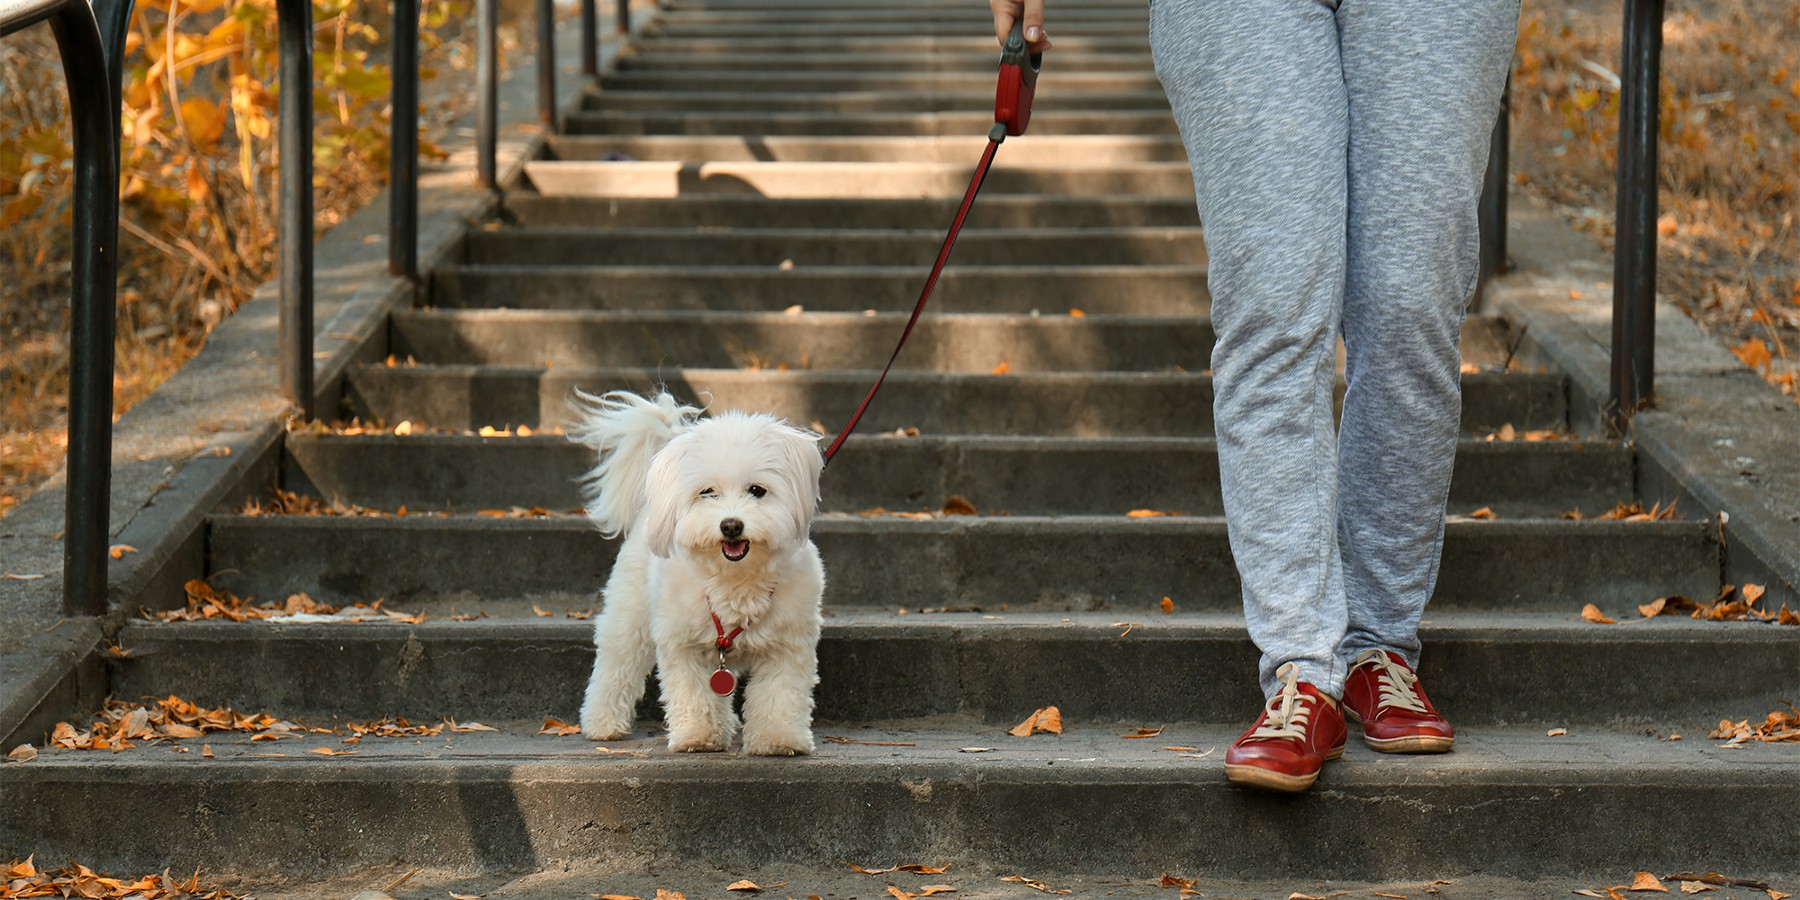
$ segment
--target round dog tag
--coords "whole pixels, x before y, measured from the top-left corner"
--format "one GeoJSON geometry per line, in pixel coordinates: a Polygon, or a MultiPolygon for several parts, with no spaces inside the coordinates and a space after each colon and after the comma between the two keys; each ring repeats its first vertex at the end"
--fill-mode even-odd
{"type": "Polygon", "coordinates": [[[719,668],[710,676],[710,687],[717,694],[723,696],[730,696],[736,691],[737,679],[733,672],[725,668],[719,668]]]}

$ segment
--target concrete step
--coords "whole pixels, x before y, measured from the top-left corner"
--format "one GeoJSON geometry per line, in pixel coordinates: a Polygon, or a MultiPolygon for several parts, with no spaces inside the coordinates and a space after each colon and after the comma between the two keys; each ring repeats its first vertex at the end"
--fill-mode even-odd
{"type": "MultiPolygon", "coordinates": [[[[837,198],[878,199],[908,199],[933,196],[960,199],[968,188],[977,159],[960,162],[793,162],[725,161],[686,163],[671,161],[534,161],[524,166],[533,187],[544,195],[611,197],[667,197],[716,194],[749,195],[778,199],[837,198]]],[[[983,183],[982,194],[1148,195],[1190,198],[1194,195],[1191,171],[1185,162],[1117,164],[1087,163],[1024,166],[1000,158],[983,183]]]]}
{"type": "MultiPolygon", "coordinates": [[[[852,513],[881,507],[893,511],[938,511],[951,496],[961,496],[983,511],[1003,510],[1014,515],[1121,515],[1139,508],[1201,516],[1222,516],[1215,441],[1204,438],[1077,439],[1014,437],[858,437],[847,442],[824,484],[823,510],[852,513]]],[[[470,511],[519,507],[564,511],[581,507],[575,480],[594,465],[593,451],[555,435],[510,438],[446,435],[312,435],[296,432],[286,441],[285,487],[307,494],[377,509],[470,511]]],[[[1578,508],[1591,516],[1633,496],[1631,450],[1622,443],[1558,441],[1527,444],[1468,440],[1461,442],[1449,502],[1451,512],[1463,515],[1487,506],[1504,519],[1555,516],[1578,508]]]]}
{"type": "MultiPolygon", "coordinates": [[[[864,92],[957,92],[984,93],[991,102],[996,84],[996,73],[899,73],[852,69],[840,71],[787,72],[778,71],[748,72],[713,70],[690,72],[660,71],[623,71],[601,76],[599,91],[584,94],[583,106],[597,109],[613,91],[739,91],[811,93],[818,98],[841,91],[864,92]]],[[[1052,84],[1046,82],[1044,97],[1116,93],[1161,92],[1161,85],[1154,73],[1061,72],[1052,84]]],[[[805,45],[790,42],[778,45],[784,52],[805,52],[805,45]]],[[[835,40],[814,49],[844,50],[835,40]]],[[[768,43],[755,43],[756,50],[771,50],[768,43]]],[[[690,44],[681,49],[694,49],[690,44]]]]}
{"type": "MultiPolygon", "coordinates": [[[[847,87],[837,92],[755,90],[728,83],[708,89],[687,91],[667,89],[639,90],[610,90],[585,96],[584,108],[595,111],[642,112],[692,111],[872,113],[929,112],[993,109],[994,85],[987,85],[985,90],[907,90],[897,89],[855,90],[847,87]]],[[[1089,110],[1169,110],[1168,97],[1159,89],[1124,92],[1061,91],[1048,86],[1034,98],[1033,114],[1089,110]]]]}
{"type": "MultiPolygon", "coordinates": [[[[491,231],[473,231],[467,236],[464,263],[472,265],[544,266],[589,266],[600,265],[693,267],[716,266],[916,266],[921,273],[928,272],[945,238],[943,230],[864,230],[849,234],[833,229],[766,229],[726,231],[682,229],[587,229],[515,227],[491,231]]],[[[1030,229],[983,230],[959,237],[951,259],[958,266],[1204,265],[1208,259],[1199,228],[1086,229],[1045,227],[1030,229]]]]}
{"type": "MultiPolygon", "coordinates": [[[[576,367],[679,365],[704,368],[860,369],[886,359],[905,324],[907,314],[606,311],[560,310],[401,310],[391,320],[390,351],[400,358],[431,364],[576,367]]],[[[921,318],[915,329],[919,341],[895,363],[902,370],[977,373],[990,372],[1002,358],[1014,372],[1207,370],[1214,336],[1209,321],[1199,317],[936,315],[921,318]]],[[[1498,369],[1507,357],[1507,348],[1517,340],[1504,320],[1475,316],[1464,324],[1462,342],[1464,362],[1498,369]]]]}
{"type": "MultiPolygon", "coordinates": [[[[955,22],[930,20],[865,23],[852,19],[820,22],[794,21],[770,21],[718,22],[667,20],[647,26],[645,30],[649,34],[672,37],[728,38],[742,36],[821,36],[920,35],[934,37],[957,37],[991,35],[992,19],[955,22]]],[[[1143,55],[1148,55],[1147,16],[1120,16],[1118,21],[1097,21],[1083,24],[1083,32],[1090,35],[1114,37],[1140,37],[1143,55]]],[[[990,68],[998,61],[997,42],[994,51],[987,54],[990,68]]],[[[1059,67],[1067,63],[1061,55],[1054,60],[1059,67]]],[[[1071,53],[1069,60],[1083,59],[1071,53]]]]}
{"type": "MultiPolygon", "coordinates": [[[[679,37],[641,33],[619,59],[659,55],[665,53],[691,54],[774,53],[808,54],[813,53],[903,53],[925,57],[952,55],[967,57],[986,55],[997,62],[998,43],[990,36],[972,33],[951,36],[901,35],[860,36],[854,35],[799,36],[782,34],[742,35],[733,38],[679,37]]],[[[1075,74],[1062,65],[1063,59],[1095,54],[1140,55],[1146,52],[1145,35],[1103,36],[1072,35],[1065,33],[1056,35],[1052,74],[1058,78],[1075,74]]]]}
{"type": "MultiPolygon", "coordinates": [[[[617,61],[618,72],[736,70],[751,72],[782,72],[855,70],[904,73],[930,72],[997,75],[997,56],[989,43],[987,49],[923,54],[904,50],[883,51],[845,50],[800,53],[757,48],[725,53],[679,48],[621,55],[617,61]]],[[[1057,53],[1054,72],[1153,72],[1153,62],[1141,37],[1136,51],[1057,53]]],[[[755,40],[755,34],[660,33],[668,37],[701,38],[712,40],[755,40]]],[[[816,35],[820,41],[837,41],[839,34],[816,35]]],[[[779,37],[784,41],[805,35],[784,31],[779,37]]],[[[847,39],[860,28],[839,33],[847,39]]],[[[1031,130],[1036,133],[1036,118],[1031,130]]]]}
{"type": "MultiPolygon", "coordinates": [[[[1240,593],[1222,518],[1132,519],[1116,516],[902,518],[830,514],[817,519],[812,532],[829,572],[826,603],[834,607],[932,608],[973,604],[989,609],[1088,609],[1142,616],[1168,595],[1184,610],[1237,609],[1240,593]]],[[[485,515],[380,517],[268,516],[219,515],[209,521],[207,566],[213,586],[244,596],[279,599],[300,591],[331,604],[386,599],[396,607],[437,599],[468,612],[497,597],[590,608],[617,550],[582,517],[499,518],[485,515]]],[[[1718,588],[1718,551],[1711,522],[1572,522],[1557,520],[1449,522],[1435,609],[1553,610],[1572,615],[1584,602],[1636,604],[1673,593],[1711,597],[1718,588]]]]}
{"type": "MultiPolygon", "coordinates": [[[[1225,726],[1248,721],[1262,698],[1254,677],[1258,656],[1237,613],[1132,612],[1129,635],[1121,613],[913,613],[842,611],[826,619],[819,649],[818,722],[828,727],[949,717],[1009,728],[1038,707],[1056,704],[1068,725],[1201,723],[1225,726]]],[[[130,623],[118,641],[132,656],[119,666],[113,692],[125,697],[178,695],[205,706],[276,710],[295,719],[360,721],[400,715],[418,721],[577,718],[594,656],[592,621],[483,604],[490,617],[465,622],[429,616],[422,623],[130,623]]],[[[1583,622],[1572,612],[1530,614],[1430,613],[1420,674],[1438,708],[1458,727],[1654,728],[1698,740],[1729,711],[1777,706],[1782,686],[1715,677],[1721,654],[1757,671],[1793,671],[1800,663],[1800,647],[1776,626],[1669,618],[1607,629],[1583,622]]],[[[659,728],[662,718],[653,683],[641,711],[646,727],[659,728]]]]}
{"type": "MultiPolygon", "coordinates": [[[[550,158],[563,161],[598,161],[608,154],[623,154],[640,160],[673,160],[692,163],[723,161],[820,162],[924,162],[973,164],[986,146],[986,136],[923,137],[815,136],[650,135],[606,137],[605,136],[557,136],[550,139],[550,158]]],[[[1100,160],[1118,164],[1146,162],[1186,162],[1185,153],[1178,137],[1129,135],[1032,137],[1008,140],[1003,151],[1007,167],[1085,163],[1100,160]]]]}
{"type": "MultiPolygon", "coordinates": [[[[431,306],[457,308],[704,310],[781,311],[797,304],[817,311],[911,311],[929,271],[928,264],[901,266],[796,267],[785,272],[776,265],[685,268],[606,266],[439,266],[432,274],[431,306]]],[[[1169,265],[1040,267],[1028,274],[1015,267],[950,264],[942,274],[929,306],[934,313],[981,312],[1066,314],[1072,308],[1095,314],[1146,315],[1204,315],[1210,309],[1204,265],[1169,265]]]]}
{"type": "Polygon", "coordinates": [[[617,742],[606,755],[579,737],[536,737],[535,722],[511,722],[504,732],[342,744],[335,735],[308,735],[271,745],[239,736],[212,738],[215,760],[148,746],[119,753],[49,752],[33,763],[0,767],[0,845],[35,848],[41,859],[77,859],[102,869],[155,871],[172,860],[241,872],[331,873],[377,865],[492,872],[598,865],[610,871],[705,862],[726,868],[852,860],[868,866],[921,862],[956,866],[944,877],[898,879],[909,886],[958,879],[958,871],[1000,866],[1038,878],[1067,870],[1233,877],[1437,880],[1468,873],[1539,878],[1547,872],[1583,873],[1603,884],[1625,884],[1634,870],[1764,872],[1772,868],[1771,837],[1789,833],[1792,812],[1770,798],[1790,795],[1800,783],[1781,746],[1724,751],[1703,740],[1664,741],[1640,733],[1587,730],[1552,739],[1539,728],[1465,730],[1454,753],[1425,757],[1380,756],[1354,742],[1310,794],[1288,800],[1235,788],[1223,778],[1221,758],[1237,727],[1180,727],[1151,740],[1120,740],[1114,730],[1072,728],[1061,736],[1010,737],[995,727],[962,724],[825,732],[865,744],[824,744],[814,759],[786,760],[670,756],[650,738],[617,742]],[[1307,835],[1307,853],[1272,835],[1307,835]],[[313,749],[351,749],[356,755],[321,758],[313,749]],[[1162,746],[1198,747],[1192,759],[1162,746]]]}
{"type": "MultiPolygon", "coordinates": [[[[694,197],[597,199],[543,196],[515,190],[503,198],[502,216],[509,222],[525,226],[580,227],[829,228],[847,233],[862,229],[947,229],[957,209],[956,199],[889,200],[877,202],[844,199],[776,200],[746,196],[715,195],[694,197]]],[[[1024,196],[997,194],[981,197],[968,216],[961,241],[986,228],[1066,227],[1071,228],[1149,227],[1197,227],[1197,207],[1191,198],[1024,196]]],[[[759,138],[719,138],[755,145],[759,138]]],[[[605,141],[614,138],[580,138],[605,141]]]]}
{"type": "MultiPolygon", "coordinates": [[[[425,310],[396,312],[391,325],[390,350],[400,358],[428,364],[527,366],[684,366],[706,368],[864,369],[884,363],[905,326],[905,314],[680,312],[658,313],[545,310],[425,310]]],[[[935,315],[920,320],[911,349],[900,357],[896,367],[911,371],[988,373],[1003,359],[1013,372],[1206,370],[1214,335],[1207,320],[1197,317],[1090,317],[1092,321],[1065,316],[935,315]]]]}
{"type": "MultiPolygon", "coordinates": [[[[568,423],[568,401],[575,389],[652,391],[659,385],[684,398],[711,396],[715,409],[760,410],[804,424],[819,421],[832,431],[849,418],[877,371],[791,371],[678,368],[542,368],[541,367],[418,366],[365,367],[352,373],[346,394],[357,415],[389,423],[403,422],[460,430],[525,425],[535,429],[562,427],[568,423]]],[[[1076,437],[1207,436],[1213,434],[1211,377],[1189,373],[1025,373],[990,375],[894,372],[860,425],[868,434],[914,427],[927,434],[1043,435],[1076,437]]],[[[1463,376],[1462,434],[1481,435],[1510,424],[1519,429],[1567,429],[1566,376],[1543,373],[1478,374],[1463,376]]]]}
{"type": "MultiPolygon", "coordinates": [[[[572,134],[817,135],[984,136],[994,123],[991,108],[974,107],[966,111],[922,113],[860,113],[792,112],[755,114],[730,111],[708,112],[608,112],[576,111],[565,116],[565,132],[572,134]]],[[[1048,111],[1033,114],[1030,135],[1129,134],[1176,135],[1175,122],[1168,111],[1048,111]]]]}

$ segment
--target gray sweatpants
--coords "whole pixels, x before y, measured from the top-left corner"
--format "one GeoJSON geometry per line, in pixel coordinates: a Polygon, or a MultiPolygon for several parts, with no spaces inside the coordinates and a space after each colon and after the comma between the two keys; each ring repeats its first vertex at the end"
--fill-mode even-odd
{"type": "Polygon", "coordinates": [[[1191,162],[1205,238],[1217,341],[1212,360],[1223,498],[1251,636],[1262,652],[1260,676],[1266,694],[1274,694],[1276,668],[1294,661],[1302,679],[1340,696],[1349,661],[1366,648],[1390,649],[1417,665],[1418,623],[1436,582],[1460,415],[1459,332],[1478,272],[1477,201],[1491,133],[1514,45],[1521,0],[1152,0],[1151,47],[1191,162]],[[1334,347],[1340,334],[1346,347],[1348,387],[1339,428],[1333,428],[1334,347]]]}

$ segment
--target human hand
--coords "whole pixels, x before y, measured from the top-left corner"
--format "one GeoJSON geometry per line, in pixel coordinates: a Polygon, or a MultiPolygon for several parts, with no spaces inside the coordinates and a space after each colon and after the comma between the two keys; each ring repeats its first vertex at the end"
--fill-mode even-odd
{"type": "Polygon", "coordinates": [[[1040,53],[1053,46],[1043,28],[1044,14],[1044,0],[989,0],[994,19],[995,31],[998,40],[1003,46],[1016,21],[1023,21],[1025,39],[1032,53],[1040,53]]]}

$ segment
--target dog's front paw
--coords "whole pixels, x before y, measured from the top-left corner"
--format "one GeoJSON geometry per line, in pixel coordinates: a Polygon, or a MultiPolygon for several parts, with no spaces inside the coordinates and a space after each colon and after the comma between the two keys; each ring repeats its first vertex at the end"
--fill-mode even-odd
{"type": "Polygon", "coordinates": [[[672,752],[681,753],[722,752],[726,747],[726,742],[721,736],[699,736],[679,738],[671,734],[669,741],[669,748],[672,752]]]}
{"type": "Polygon", "coordinates": [[[580,721],[582,735],[591,741],[609,741],[621,739],[630,735],[634,725],[633,721],[612,716],[596,714],[585,710],[580,721]]]}
{"type": "Polygon", "coordinates": [[[744,744],[744,754],[756,756],[801,756],[813,754],[814,748],[814,741],[810,730],[792,734],[763,733],[759,734],[746,734],[744,744]]]}

